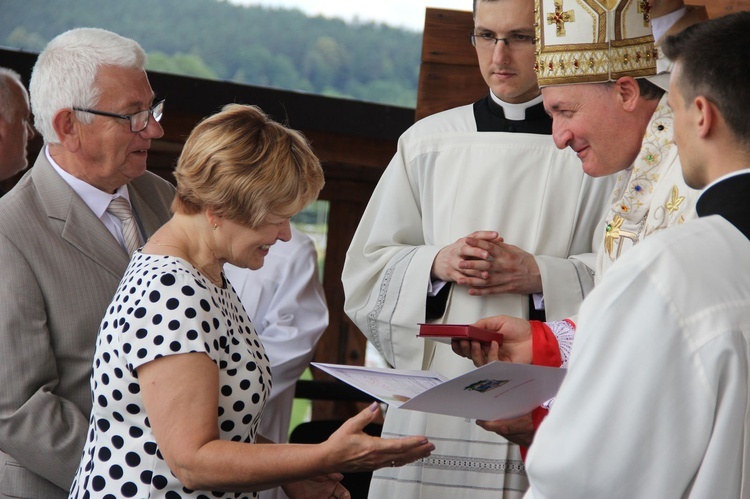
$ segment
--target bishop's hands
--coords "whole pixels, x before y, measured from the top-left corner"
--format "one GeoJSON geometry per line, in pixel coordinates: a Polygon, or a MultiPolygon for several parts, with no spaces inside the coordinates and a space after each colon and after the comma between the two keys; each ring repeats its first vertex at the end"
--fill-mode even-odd
{"type": "Polygon", "coordinates": [[[490,362],[497,361],[531,364],[533,360],[533,354],[532,331],[530,322],[525,319],[504,315],[500,315],[481,319],[472,325],[473,326],[503,334],[502,346],[493,341],[489,344],[477,341],[461,340],[455,340],[451,342],[452,350],[458,355],[471,359],[476,367],[480,367],[490,362]]]}
{"type": "Polygon", "coordinates": [[[529,447],[533,440],[536,431],[531,414],[526,415],[515,419],[490,421],[477,420],[475,424],[488,431],[494,432],[511,442],[524,447],[529,447]]]}
{"type": "MultiPolygon", "coordinates": [[[[500,315],[482,319],[473,324],[477,327],[498,332],[504,334],[501,347],[496,341],[489,344],[476,341],[460,340],[452,340],[451,347],[456,354],[471,359],[476,367],[480,367],[490,362],[500,361],[531,364],[533,359],[532,340],[532,329],[528,320],[504,315],[500,315]]],[[[536,433],[531,414],[508,420],[485,421],[477,420],[476,424],[486,430],[494,432],[512,442],[525,447],[530,445],[536,433]]]]}
{"type": "Polygon", "coordinates": [[[479,296],[504,293],[529,294],[542,293],[542,283],[539,268],[533,255],[515,246],[505,243],[496,231],[476,231],[443,248],[438,252],[432,267],[432,277],[448,282],[454,282],[458,285],[468,287],[470,295],[479,296]]]}

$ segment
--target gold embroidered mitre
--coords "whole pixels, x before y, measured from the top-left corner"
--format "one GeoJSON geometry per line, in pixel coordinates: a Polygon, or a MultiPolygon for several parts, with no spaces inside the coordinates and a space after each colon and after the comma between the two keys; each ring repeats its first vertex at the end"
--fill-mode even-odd
{"type": "Polygon", "coordinates": [[[536,70],[540,87],[578,83],[593,83],[615,81],[622,76],[643,77],[654,75],[656,71],[656,51],[650,25],[648,0],[536,0],[536,70]]]}

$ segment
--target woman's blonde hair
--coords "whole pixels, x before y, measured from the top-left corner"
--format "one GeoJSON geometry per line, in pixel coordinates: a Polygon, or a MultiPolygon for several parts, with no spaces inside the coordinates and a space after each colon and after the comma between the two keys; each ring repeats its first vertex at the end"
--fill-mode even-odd
{"type": "Polygon", "coordinates": [[[256,106],[231,104],[224,107],[221,112],[207,118],[195,127],[186,141],[175,170],[177,190],[171,209],[176,213],[195,214],[209,208],[219,216],[255,228],[264,223],[270,214],[289,218],[316,199],[325,182],[321,165],[303,135],[272,120],[256,106]]]}

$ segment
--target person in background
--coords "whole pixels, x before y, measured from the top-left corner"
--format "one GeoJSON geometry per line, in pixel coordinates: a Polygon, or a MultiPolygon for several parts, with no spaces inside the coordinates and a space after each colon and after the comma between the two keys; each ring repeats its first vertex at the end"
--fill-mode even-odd
{"type": "Polygon", "coordinates": [[[40,54],[32,71],[30,93],[35,125],[45,142],[34,165],[0,201],[0,260],[3,269],[0,284],[0,420],[0,489],[6,496],[53,499],[67,496],[86,437],[92,401],[89,382],[98,326],[128,264],[130,252],[169,219],[174,190],[170,183],[146,171],[151,142],[164,134],[159,122],[162,106],[156,100],[144,68],[146,55],[136,42],[105,30],[85,28],[70,30],[54,38],[40,54]]]}
{"type": "Polygon", "coordinates": [[[88,436],[69,498],[110,497],[257,497],[257,491],[282,485],[291,498],[349,498],[349,493],[339,482],[344,471],[361,471],[404,464],[429,455],[434,446],[420,436],[386,440],[365,434],[361,429],[379,415],[376,402],[342,425],[327,441],[316,445],[275,444],[258,435],[263,409],[272,387],[271,367],[262,343],[231,284],[224,278],[224,263],[253,270],[261,268],[272,244],[290,239],[290,218],[315,199],[323,185],[323,170],[303,136],[274,122],[256,107],[232,104],[197,125],[186,140],[175,170],[177,192],[172,207],[174,215],[134,256],[102,321],[97,341],[91,384],[93,404],[88,436]]]}
{"type": "MultiPolygon", "coordinates": [[[[701,5],[691,5],[687,6],[683,0],[649,0],[649,13],[653,35],[657,48],[661,48],[663,42],[667,36],[678,34],[686,28],[700,22],[708,21],[708,16],[706,7],[701,5]]],[[[665,67],[670,66],[669,60],[664,55],[663,50],[659,50],[659,58],[656,64],[665,64],[665,67]]]]}
{"type": "MultiPolygon", "coordinates": [[[[8,68],[0,67],[0,181],[10,178],[27,168],[28,164],[26,148],[29,141],[33,138],[35,133],[30,121],[31,114],[28,94],[18,73],[8,68]]],[[[5,192],[0,185],[0,198],[5,192]]]]}
{"type": "Polygon", "coordinates": [[[665,90],[669,87],[669,77],[672,64],[661,49],[661,44],[667,36],[676,34],[691,25],[708,20],[708,14],[705,6],[686,6],[683,0],[648,0],[647,11],[651,26],[657,52],[657,75],[649,79],[665,90]]]}
{"type": "MultiPolygon", "coordinates": [[[[544,70],[540,78],[545,103],[553,117],[558,146],[571,148],[579,152],[585,171],[591,175],[617,174],[617,185],[612,195],[609,212],[600,227],[596,282],[600,281],[613,263],[645,237],[695,217],[695,205],[699,192],[684,183],[674,138],[673,115],[663,91],[668,88],[670,64],[661,54],[656,63],[656,75],[648,76],[640,66],[621,68],[616,76],[590,74],[578,70],[547,75],[552,70],[544,70]],[[603,81],[599,83],[583,83],[595,78],[603,81]],[[633,83],[633,77],[644,77],[637,80],[638,90],[633,83]]],[[[503,347],[490,350],[463,342],[454,345],[456,353],[471,357],[477,366],[493,360],[505,360],[557,367],[567,365],[575,335],[577,317],[546,323],[502,315],[480,320],[475,326],[500,331],[505,335],[503,347]]],[[[577,55],[576,43],[585,48],[593,44],[589,34],[596,31],[583,9],[574,10],[575,21],[566,22],[566,36],[556,37],[555,24],[547,25],[550,31],[539,44],[540,69],[577,55]],[[555,50],[556,43],[564,44],[568,51],[555,50]]],[[[642,23],[647,13],[651,22],[670,32],[684,28],[686,22],[698,22],[703,16],[691,14],[689,18],[674,16],[671,11],[679,7],[675,2],[658,0],[644,13],[634,3],[622,18],[614,17],[615,8],[610,13],[606,24],[629,22],[630,26],[619,33],[638,33],[647,29],[642,23]]],[[[483,422],[479,424],[527,447],[533,439],[534,431],[547,412],[542,408],[530,415],[510,421],[483,422]]],[[[600,57],[615,66],[620,54],[603,46],[600,57]]],[[[638,38],[634,36],[632,41],[617,40],[618,44],[635,46],[630,51],[648,53],[650,49],[633,45],[638,38]]],[[[541,3],[540,21],[555,8],[552,1],[541,3]]]]}
{"type": "MultiPolygon", "coordinates": [[[[291,226],[291,240],[279,242],[270,249],[262,267],[256,270],[241,269],[230,264],[224,266],[225,275],[236,291],[262,342],[270,361],[273,378],[273,384],[270,396],[266,404],[258,433],[274,442],[282,443],[287,441],[290,429],[290,422],[296,383],[312,360],[317,343],[328,324],[328,309],[323,289],[318,276],[317,252],[312,237],[291,226]]],[[[259,492],[260,499],[285,498],[283,491],[279,487],[259,492]]]]}
{"type": "MultiPolygon", "coordinates": [[[[469,38],[475,46],[479,67],[489,89],[486,97],[472,104],[424,118],[401,136],[397,152],[383,174],[369,202],[348,251],[342,275],[346,312],[391,367],[406,369],[433,369],[451,378],[474,368],[471,361],[454,356],[449,346],[417,338],[419,322],[470,323],[494,313],[562,319],[576,312],[581,301],[593,285],[593,237],[613,184],[609,179],[593,179],[583,174],[574,152],[557,150],[551,136],[553,123],[544,111],[534,69],[534,4],[528,0],[475,0],[474,5],[474,28],[469,38]]],[[[370,498],[454,498],[470,493],[475,498],[519,497],[528,486],[519,448],[463,419],[388,408],[382,435],[425,434],[439,446],[432,457],[398,469],[381,469],[372,475],[370,498]]]]}
{"type": "Polygon", "coordinates": [[[747,201],[750,190],[750,88],[746,83],[750,77],[750,12],[739,12],[694,25],[663,42],[664,53],[674,62],[668,99],[674,114],[674,133],[686,185],[703,190],[696,207],[699,218],[648,237],[616,262],[581,307],[579,326],[567,374],[549,415],[540,428],[528,456],[529,498],[673,498],[747,497],[750,478],[750,282],[750,206],[747,201]]]}

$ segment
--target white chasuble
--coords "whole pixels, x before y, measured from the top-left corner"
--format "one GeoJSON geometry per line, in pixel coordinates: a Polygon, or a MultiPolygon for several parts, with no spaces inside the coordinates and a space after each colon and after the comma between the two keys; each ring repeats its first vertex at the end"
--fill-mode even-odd
{"type": "Polygon", "coordinates": [[[695,217],[695,204],[700,192],[687,186],[684,181],[674,139],[673,113],[667,104],[666,93],[660,101],[648,125],[639,154],[631,167],[617,174],[617,181],[611,197],[610,208],[600,227],[600,246],[597,256],[596,283],[602,278],[606,271],[617,259],[644,238],[669,226],[680,224],[695,217]]]}
{"type": "Polygon", "coordinates": [[[527,497],[539,499],[605,498],[610,499],[653,498],[749,498],[747,479],[750,473],[750,281],[746,272],[750,265],[750,241],[722,216],[708,216],[653,235],[618,260],[581,307],[579,327],[566,377],[548,416],[540,426],[528,455],[527,464],[532,484],[527,497]]]}
{"type": "MultiPolygon", "coordinates": [[[[448,346],[417,338],[418,323],[425,321],[425,306],[432,262],[440,249],[477,230],[495,230],[507,242],[535,255],[542,274],[546,315],[554,321],[576,313],[580,302],[594,284],[592,243],[597,225],[602,218],[613,179],[592,179],[584,175],[578,158],[570,150],[558,151],[549,135],[477,131],[471,105],[430,116],[417,123],[400,138],[398,150],[375,190],[348,251],[342,278],[346,294],[346,312],[394,368],[431,369],[451,377],[475,368],[470,360],[457,357],[448,346]]],[[[374,474],[370,490],[370,498],[490,498],[522,496],[528,485],[518,447],[464,419],[389,408],[382,436],[425,435],[437,446],[432,456],[400,468],[385,468],[374,474]]],[[[472,323],[480,318],[498,314],[528,317],[528,295],[469,296],[467,288],[453,284],[444,314],[437,323],[472,323]]]]}

